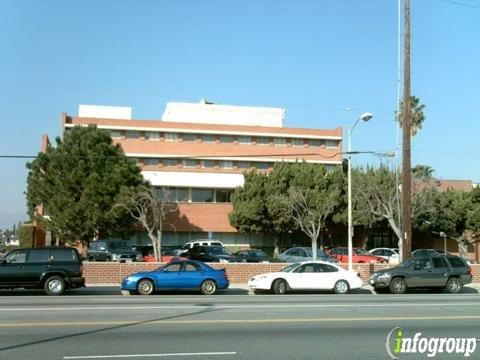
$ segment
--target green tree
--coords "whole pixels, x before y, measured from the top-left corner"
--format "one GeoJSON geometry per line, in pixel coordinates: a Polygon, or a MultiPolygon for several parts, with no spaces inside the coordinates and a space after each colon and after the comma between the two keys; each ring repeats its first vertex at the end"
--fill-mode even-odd
{"type": "MultiPolygon", "coordinates": [[[[426,117],[424,113],[425,105],[420,103],[419,97],[411,96],[410,99],[411,123],[411,137],[414,137],[419,130],[421,130],[424,121],[426,117]]],[[[399,105],[399,109],[400,109],[397,113],[397,118],[400,128],[403,124],[404,117],[402,112],[403,106],[403,101],[401,101],[399,105]]]]}
{"type": "Polygon", "coordinates": [[[132,159],[127,159],[119,145],[113,145],[109,134],[92,126],[87,127],[76,127],[66,132],[63,140],[57,138],[55,147],[49,146],[45,153],[39,153],[36,159],[27,165],[29,171],[27,181],[27,203],[32,217],[35,206],[43,204],[47,216],[37,219],[45,224],[46,228],[53,231],[64,241],[81,240],[87,244],[96,237],[120,236],[130,233],[133,220],[124,209],[113,208],[122,187],[136,187],[144,183],[140,170],[132,159]]]}

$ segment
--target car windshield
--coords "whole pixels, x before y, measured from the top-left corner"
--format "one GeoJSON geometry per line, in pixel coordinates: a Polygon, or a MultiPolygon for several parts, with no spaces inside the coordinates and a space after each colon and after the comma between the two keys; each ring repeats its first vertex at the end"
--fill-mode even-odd
{"type": "Polygon", "coordinates": [[[215,255],[232,255],[232,254],[227,248],[221,247],[212,247],[209,249],[209,253],[215,255]]]}
{"type": "Polygon", "coordinates": [[[355,249],[355,251],[357,254],[358,255],[371,255],[368,251],[364,249],[358,248],[359,249],[355,249]]]}
{"type": "Polygon", "coordinates": [[[255,250],[254,252],[253,250],[253,255],[259,257],[264,257],[268,255],[263,251],[261,250],[255,250]]]}
{"type": "Polygon", "coordinates": [[[281,270],[281,272],[290,272],[294,269],[300,265],[300,263],[295,263],[281,270]]]}
{"type": "MultiPolygon", "coordinates": [[[[323,257],[327,256],[323,250],[319,249],[317,251],[317,257],[323,257]]],[[[309,257],[311,257],[313,252],[312,253],[312,249],[306,249],[306,251],[309,257]]]]}

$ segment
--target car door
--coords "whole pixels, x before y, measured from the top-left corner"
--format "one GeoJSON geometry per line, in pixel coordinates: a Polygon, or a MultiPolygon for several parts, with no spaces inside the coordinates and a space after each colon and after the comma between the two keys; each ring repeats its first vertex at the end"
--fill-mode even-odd
{"type": "Polygon", "coordinates": [[[30,249],[27,256],[27,262],[25,268],[25,274],[26,282],[30,284],[38,284],[43,273],[47,272],[50,266],[49,261],[49,249],[30,249]]]}
{"type": "Polygon", "coordinates": [[[433,267],[431,270],[430,275],[431,286],[435,286],[442,287],[446,286],[446,283],[451,272],[450,268],[447,263],[443,257],[433,257],[431,260],[433,267]]]}
{"type": "Polygon", "coordinates": [[[315,289],[316,280],[315,271],[316,273],[316,268],[314,263],[307,263],[309,264],[304,264],[295,269],[291,274],[291,278],[289,281],[289,286],[293,289],[315,289]]]}
{"type": "Polygon", "coordinates": [[[0,284],[3,285],[14,284],[12,285],[22,284],[26,284],[25,268],[27,256],[27,250],[14,250],[7,254],[0,268],[0,284]]]}
{"type": "Polygon", "coordinates": [[[180,280],[180,274],[183,262],[175,262],[171,263],[157,271],[155,275],[155,288],[160,289],[170,289],[181,288],[179,278],[180,280]]]}
{"type": "Polygon", "coordinates": [[[203,279],[202,275],[202,271],[201,267],[197,264],[193,262],[184,262],[182,267],[178,276],[179,286],[180,288],[191,289],[198,289],[203,279]]]}
{"type": "Polygon", "coordinates": [[[421,287],[428,286],[428,280],[431,276],[430,271],[431,273],[431,266],[430,259],[426,257],[419,258],[414,258],[412,262],[412,266],[407,269],[407,287],[421,287]]]}

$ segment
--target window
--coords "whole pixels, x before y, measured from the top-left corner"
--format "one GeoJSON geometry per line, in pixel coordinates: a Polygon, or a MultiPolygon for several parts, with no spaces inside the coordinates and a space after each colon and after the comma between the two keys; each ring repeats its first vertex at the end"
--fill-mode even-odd
{"type": "Polygon", "coordinates": [[[50,249],[50,259],[51,261],[62,262],[69,262],[78,260],[77,257],[76,253],[74,250],[66,249],[50,249]]]}
{"type": "Polygon", "coordinates": [[[183,164],[184,167],[190,167],[188,168],[196,167],[197,163],[197,161],[195,160],[183,160],[182,164],[183,164]]]}
{"type": "Polygon", "coordinates": [[[211,168],[215,167],[215,161],[213,160],[203,160],[202,165],[203,168],[211,168]]]}
{"type": "Polygon", "coordinates": [[[444,268],[448,267],[444,259],[442,258],[434,258],[436,257],[432,258],[433,267],[436,268],[444,268]]]}
{"type": "Polygon", "coordinates": [[[138,131],[126,131],[126,138],[129,139],[138,139],[140,136],[140,132],[138,131]]]}
{"type": "Polygon", "coordinates": [[[251,167],[251,163],[250,162],[246,162],[244,161],[242,162],[237,162],[236,165],[239,169],[249,169],[251,167]]]}
{"type": "Polygon", "coordinates": [[[145,132],[145,138],[148,140],[159,140],[160,137],[160,133],[158,132],[145,132]]]}
{"type": "Polygon", "coordinates": [[[224,135],[220,136],[220,142],[223,143],[232,143],[233,141],[233,137],[228,135],[224,135]]]}
{"type": "Polygon", "coordinates": [[[202,135],[202,137],[201,137],[203,142],[207,143],[211,143],[215,142],[215,136],[211,135],[202,135]]]}
{"type": "Polygon", "coordinates": [[[268,145],[269,143],[269,138],[265,137],[257,137],[256,142],[258,143],[256,144],[263,145],[268,145]]]}
{"type": "Polygon", "coordinates": [[[195,134],[190,134],[186,133],[188,134],[183,134],[182,137],[183,141],[195,141],[196,139],[196,138],[195,134]]]}
{"type": "Polygon", "coordinates": [[[214,196],[214,191],[211,189],[192,189],[192,202],[213,202],[214,196]]]}
{"type": "Polygon", "coordinates": [[[216,192],[216,202],[230,202],[230,197],[232,193],[232,191],[231,190],[227,190],[217,189],[216,192]]]}
{"type": "Polygon", "coordinates": [[[178,138],[178,134],[176,133],[166,132],[164,136],[165,136],[165,141],[176,141],[178,138]]]}
{"type": "Polygon", "coordinates": [[[239,144],[251,144],[252,140],[250,136],[239,136],[238,139],[239,144]]]}
{"type": "Polygon", "coordinates": [[[110,133],[110,135],[112,139],[117,138],[121,138],[122,136],[122,132],[120,131],[115,130],[111,130],[110,133]]]}
{"type": "Polygon", "coordinates": [[[182,263],[173,263],[163,268],[164,271],[172,272],[176,272],[180,271],[182,263]]]}
{"type": "Polygon", "coordinates": [[[336,272],[339,270],[335,267],[330,265],[324,264],[316,264],[317,266],[317,272],[336,272]]]}
{"type": "Polygon", "coordinates": [[[189,272],[201,271],[197,264],[193,263],[185,263],[185,266],[184,271],[189,272]]]}
{"type": "Polygon", "coordinates": [[[47,250],[30,250],[29,254],[28,261],[34,263],[45,263],[49,261],[49,251],[47,250]]]}
{"type": "Polygon", "coordinates": [[[302,139],[292,139],[292,145],[295,146],[303,146],[304,144],[304,140],[302,139]]]}
{"type": "Polygon", "coordinates": [[[257,169],[264,170],[265,170],[269,168],[269,163],[263,162],[258,162],[254,164],[257,169]]]}
{"type": "Polygon", "coordinates": [[[320,145],[320,140],[313,139],[309,139],[308,142],[309,146],[314,147],[319,147],[320,145]]]}
{"type": "Polygon", "coordinates": [[[274,144],[277,146],[285,146],[287,143],[286,138],[274,138],[274,144]]]}
{"type": "Polygon", "coordinates": [[[232,161],[220,161],[220,167],[224,169],[231,169],[233,168],[233,164],[232,161]]]}
{"type": "Polygon", "coordinates": [[[26,257],[27,253],[26,250],[19,250],[21,251],[16,251],[9,254],[5,259],[8,263],[25,263],[26,261],[26,257]]]}
{"type": "Polygon", "coordinates": [[[314,264],[306,264],[302,266],[301,266],[294,271],[294,272],[299,273],[313,273],[315,272],[315,268],[314,264]]]}
{"type": "Polygon", "coordinates": [[[152,166],[157,165],[159,164],[159,160],[157,159],[150,158],[146,158],[145,160],[144,158],[144,165],[148,166],[152,166]]]}
{"type": "Polygon", "coordinates": [[[177,200],[179,202],[188,202],[190,199],[190,192],[189,188],[178,188],[177,197],[178,195],[177,200]]]}
{"type": "Polygon", "coordinates": [[[175,159],[164,159],[163,162],[164,165],[167,166],[176,166],[177,164],[177,160],[175,159]]]}
{"type": "Polygon", "coordinates": [[[326,140],[325,143],[326,148],[336,148],[338,146],[338,142],[335,140],[326,140]]]}
{"type": "Polygon", "coordinates": [[[466,266],[462,260],[460,258],[448,257],[448,259],[453,268],[457,268],[462,267],[466,267],[466,266]]]}

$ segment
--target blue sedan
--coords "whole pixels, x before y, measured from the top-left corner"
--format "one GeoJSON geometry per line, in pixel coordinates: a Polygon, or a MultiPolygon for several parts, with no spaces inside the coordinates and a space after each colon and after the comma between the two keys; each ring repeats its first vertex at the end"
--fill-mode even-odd
{"type": "Polygon", "coordinates": [[[149,295],[158,290],[200,290],[201,294],[212,295],[219,289],[226,289],[229,285],[229,281],[225,269],[216,270],[205,264],[199,261],[189,260],[187,261],[173,261],[153,271],[136,273],[128,276],[122,280],[121,289],[133,293],[137,293],[141,295],[149,295]]]}

